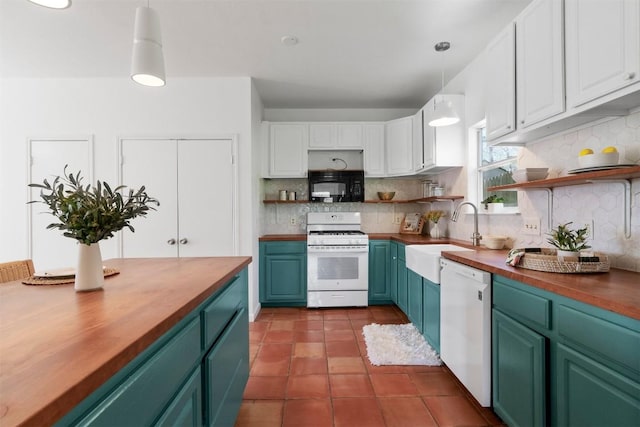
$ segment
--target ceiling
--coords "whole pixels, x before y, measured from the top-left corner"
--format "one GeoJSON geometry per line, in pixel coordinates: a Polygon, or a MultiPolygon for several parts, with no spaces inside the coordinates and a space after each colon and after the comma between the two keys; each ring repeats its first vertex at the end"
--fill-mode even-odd
{"type": "MultiPolygon", "coordinates": [[[[441,67],[447,81],[458,73],[483,50],[487,43],[532,0],[151,0],[149,5],[160,14],[168,86],[172,78],[191,77],[252,76],[266,108],[419,108],[441,88],[441,67]],[[451,49],[444,53],[436,53],[433,46],[442,39],[451,42],[451,49]],[[281,37],[290,35],[299,38],[298,45],[288,46],[281,43],[281,37]]],[[[37,6],[25,0],[0,0],[0,77],[52,78],[121,77],[129,75],[135,8],[147,3],[143,0],[74,0],[70,9],[53,10],[37,6]]]]}

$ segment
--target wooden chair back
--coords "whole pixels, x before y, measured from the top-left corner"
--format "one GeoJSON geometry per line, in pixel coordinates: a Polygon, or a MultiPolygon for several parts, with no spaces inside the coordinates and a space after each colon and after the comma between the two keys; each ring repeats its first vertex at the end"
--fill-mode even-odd
{"type": "Polygon", "coordinates": [[[26,259],[28,260],[15,261],[3,263],[0,263],[0,283],[2,283],[28,278],[34,274],[34,267],[33,263],[31,259],[26,259]]]}

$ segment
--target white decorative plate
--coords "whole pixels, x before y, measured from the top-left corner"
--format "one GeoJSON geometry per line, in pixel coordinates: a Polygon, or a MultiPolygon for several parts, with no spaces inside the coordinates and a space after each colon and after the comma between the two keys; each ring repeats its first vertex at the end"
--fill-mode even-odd
{"type": "Polygon", "coordinates": [[[65,269],[48,270],[40,272],[36,272],[34,275],[35,278],[66,278],[75,276],[75,268],[63,268],[65,269]]]}
{"type": "Polygon", "coordinates": [[[596,171],[607,170],[622,168],[632,167],[639,166],[636,164],[617,164],[615,165],[607,165],[595,167],[579,168],[568,171],[569,174],[573,174],[596,171]]]}

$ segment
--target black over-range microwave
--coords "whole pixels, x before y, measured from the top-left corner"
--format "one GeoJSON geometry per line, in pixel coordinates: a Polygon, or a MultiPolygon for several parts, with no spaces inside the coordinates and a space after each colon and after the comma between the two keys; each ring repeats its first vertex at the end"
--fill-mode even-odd
{"type": "Polygon", "coordinates": [[[321,171],[316,171],[310,170],[308,173],[309,191],[310,201],[315,202],[364,202],[364,172],[361,170],[357,171],[353,170],[329,171],[325,170],[321,171]]]}

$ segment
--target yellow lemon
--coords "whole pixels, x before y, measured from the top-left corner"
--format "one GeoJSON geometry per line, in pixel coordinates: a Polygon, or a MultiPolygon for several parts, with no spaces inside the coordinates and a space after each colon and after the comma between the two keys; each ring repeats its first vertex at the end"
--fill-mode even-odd
{"type": "Polygon", "coordinates": [[[583,156],[587,155],[594,154],[594,152],[593,150],[589,148],[584,148],[586,149],[582,149],[579,153],[579,156],[583,156]]]}
{"type": "Polygon", "coordinates": [[[617,151],[616,147],[612,146],[607,146],[609,147],[605,147],[602,151],[602,153],[616,153],[617,151]]]}

